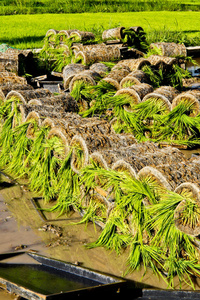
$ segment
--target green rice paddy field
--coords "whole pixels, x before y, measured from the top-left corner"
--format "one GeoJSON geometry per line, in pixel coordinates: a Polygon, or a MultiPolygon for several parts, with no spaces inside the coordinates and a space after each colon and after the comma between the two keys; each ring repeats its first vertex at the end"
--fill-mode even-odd
{"type": "Polygon", "coordinates": [[[200,0],[173,0],[169,1],[163,0],[140,0],[142,1],[134,0],[58,0],[54,1],[48,0],[0,0],[0,15],[16,14],[23,13],[23,14],[32,13],[70,13],[93,12],[110,12],[145,11],[156,11],[161,10],[176,11],[191,10],[195,11],[199,11],[200,5],[200,0]]]}
{"type": "Polygon", "coordinates": [[[0,16],[0,43],[6,43],[14,47],[22,49],[31,48],[40,48],[43,44],[43,39],[48,29],[52,28],[57,30],[66,29],[75,29],[92,31],[95,35],[100,37],[103,30],[121,25],[126,27],[133,26],[141,26],[147,33],[147,38],[149,42],[158,41],[179,42],[183,42],[187,45],[200,45],[200,11],[146,11],[144,12],[107,13],[91,13],[59,14],[32,14],[20,15],[0,16]]]}

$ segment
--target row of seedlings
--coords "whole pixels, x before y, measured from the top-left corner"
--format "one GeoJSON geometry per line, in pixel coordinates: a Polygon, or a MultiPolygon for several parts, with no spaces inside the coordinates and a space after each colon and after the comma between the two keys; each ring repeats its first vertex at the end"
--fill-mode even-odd
{"type": "MultiPolygon", "coordinates": [[[[92,79],[92,73],[90,69],[74,73],[74,69],[79,69],[79,64],[69,65],[64,68],[63,74],[68,74],[70,75],[64,76],[64,82],[68,82],[69,89],[71,93],[80,104],[80,110],[83,110],[83,116],[88,116],[96,113],[107,113],[111,110],[110,115],[114,112],[113,116],[118,118],[118,123],[114,117],[112,123],[117,131],[124,130],[132,131],[135,135],[140,135],[139,138],[146,136],[154,140],[174,140],[174,144],[178,140],[191,146],[198,143],[198,107],[199,91],[194,91],[180,92],[172,86],[162,86],[155,89],[149,84],[149,80],[144,72],[140,70],[132,71],[121,61],[113,67],[111,71],[101,80],[96,82],[95,78],[99,78],[97,71],[92,79]],[[166,119],[169,119],[171,126],[166,134],[163,125],[167,124],[166,119]],[[178,127],[181,122],[180,135],[178,133],[178,127]],[[178,124],[176,130],[173,129],[174,123],[178,124]],[[187,128],[189,124],[192,129],[189,133],[187,128]],[[117,109],[112,110],[115,105],[117,109]],[[121,108],[119,116],[119,105],[121,108]],[[172,132],[175,131],[174,138],[172,132]],[[68,81],[72,81],[71,85],[68,81]],[[196,118],[190,118],[196,116],[196,118]]],[[[104,69],[106,73],[106,66],[100,62],[89,67],[95,70],[101,69],[103,75],[104,69]]],[[[147,62],[143,59],[127,60],[129,67],[133,60],[139,69],[142,64],[147,62]]]]}
{"type": "MultiPolygon", "coordinates": [[[[129,263],[131,270],[137,268],[143,263],[145,267],[150,265],[159,275],[164,276],[157,267],[157,263],[168,273],[167,277],[170,283],[179,269],[179,265],[170,270],[168,264],[170,260],[185,264],[184,273],[189,275],[189,268],[193,267],[193,271],[198,272],[197,255],[194,245],[195,238],[191,235],[181,232],[177,226],[172,226],[173,232],[171,232],[169,238],[157,245],[158,240],[154,238],[156,229],[160,236],[162,227],[155,223],[155,217],[149,224],[150,216],[158,216],[161,203],[163,210],[168,200],[168,205],[174,199],[170,213],[182,202],[186,197],[170,191],[170,187],[165,185],[166,181],[159,172],[151,169],[147,161],[146,169],[138,162],[138,173],[136,170],[136,165],[130,164],[132,154],[132,162],[135,162],[143,150],[144,158],[149,151],[153,156],[155,166],[159,162],[155,160],[156,151],[164,161],[167,157],[171,164],[172,152],[176,161],[183,159],[179,151],[168,148],[169,152],[165,149],[159,151],[158,146],[152,143],[145,143],[137,144],[132,135],[116,135],[107,121],[96,118],[81,118],[77,113],[67,113],[63,111],[63,107],[58,110],[60,103],[54,111],[52,105],[45,105],[49,100],[53,102],[55,97],[45,98],[30,100],[30,104],[20,102],[24,110],[17,110],[28,116],[31,112],[36,112],[49,127],[42,140],[38,144],[38,138],[41,137],[42,125],[36,132],[27,148],[24,156],[16,156],[22,160],[20,167],[20,173],[29,175],[36,188],[40,185],[39,191],[49,199],[56,197],[57,201],[53,209],[60,209],[61,213],[68,210],[72,206],[83,213],[83,221],[91,220],[96,221],[103,227],[102,233],[97,241],[87,247],[103,245],[110,249],[115,249],[119,252],[121,248],[130,246],[130,252],[129,263]],[[170,239],[179,236],[181,243],[174,258],[174,249],[170,249],[170,239]],[[160,255],[161,251],[168,249],[171,255],[160,255]],[[181,253],[189,253],[191,257],[181,257],[181,253]],[[139,250],[140,256],[136,261],[135,256],[139,250]],[[138,214],[138,208],[142,209],[142,214],[138,214]],[[111,168],[109,161],[114,158],[111,168]],[[149,201],[155,205],[149,207],[149,201]],[[43,100],[43,106],[38,102],[43,100]],[[93,164],[89,164],[90,157],[93,164]],[[79,197],[83,202],[78,202],[79,197]]],[[[25,131],[21,130],[25,123],[15,125],[7,134],[7,139],[13,132],[12,143],[20,141],[21,147],[25,145],[20,139],[20,135],[27,136],[28,123],[25,131]]],[[[15,157],[16,143],[10,150],[10,161],[6,163],[8,167],[15,157]]],[[[180,204],[180,209],[176,209],[176,214],[183,214],[183,209],[180,204]]],[[[183,274],[179,272],[180,280],[184,279],[183,274]]],[[[7,115],[3,127],[9,118],[7,115]]],[[[187,199],[188,203],[192,201],[187,199]]]]}

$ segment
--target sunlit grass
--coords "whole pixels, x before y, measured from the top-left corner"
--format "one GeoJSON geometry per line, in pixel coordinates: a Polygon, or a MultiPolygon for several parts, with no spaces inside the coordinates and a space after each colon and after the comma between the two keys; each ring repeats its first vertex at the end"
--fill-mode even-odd
{"type": "Polygon", "coordinates": [[[45,13],[77,13],[90,12],[94,13],[101,12],[116,12],[139,11],[156,11],[160,10],[175,11],[186,11],[190,10],[194,11],[198,11],[200,4],[199,0],[189,1],[181,0],[177,1],[173,0],[172,1],[154,0],[144,0],[140,1],[136,0],[127,0],[129,1],[117,0],[113,1],[101,0],[60,0],[55,1],[47,0],[33,1],[35,0],[4,0],[0,2],[0,15],[17,14],[22,14],[45,13]]]}
{"type": "Polygon", "coordinates": [[[102,32],[107,29],[119,26],[129,27],[132,26],[141,26],[147,34],[147,39],[149,42],[161,40],[167,41],[168,40],[174,41],[178,37],[180,41],[186,39],[186,37],[191,38],[197,37],[199,42],[200,36],[200,12],[194,12],[190,11],[186,12],[172,12],[167,11],[163,12],[137,12],[115,13],[103,13],[63,14],[48,14],[0,16],[1,30],[0,43],[6,43],[16,48],[24,49],[29,48],[39,48],[43,46],[43,39],[47,31],[51,28],[59,30],[64,29],[75,29],[92,31],[97,36],[101,37],[102,32]]]}

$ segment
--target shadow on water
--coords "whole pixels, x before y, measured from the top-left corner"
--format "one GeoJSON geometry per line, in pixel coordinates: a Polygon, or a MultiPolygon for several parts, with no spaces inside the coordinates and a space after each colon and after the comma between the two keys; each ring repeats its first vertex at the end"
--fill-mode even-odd
{"type": "Polygon", "coordinates": [[[10,46],[23,44],[27,44],[40,45],[42,46],[43,44],[43,40],[45,36],[46,35],[42,35],[40,36],[32,36],[16,37],[9,38],[3,37],[5,38],[0,38],[0,44],[5,43],[10,45],[10,46]]]}

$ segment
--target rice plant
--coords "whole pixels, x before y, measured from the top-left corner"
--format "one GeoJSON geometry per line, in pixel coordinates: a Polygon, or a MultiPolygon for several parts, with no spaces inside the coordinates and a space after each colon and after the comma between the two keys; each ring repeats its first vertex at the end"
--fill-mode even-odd
{"type": "Polygon", "coordinates": [[[10,99],[3,103],[5,104],[1,106],[0,111],[0,119],[2,124],[1,129],[0,145],[1,147],[0,162],[0,166],[3,168],[11,161],[13,149],[14,149],[14,145],[15,141],[13,129],[13,121],[14,117],[17,113],[17,103],[18,103],[15,98],[16,97],[11,97],[10,99]]]}
{"type": "MultiPolygon", "coordinates": [[[[161,247],[166,257],[164,263],[164,269],[167,274],[167,278],[169,285],[173,287],[173,280],[175,276],[178,276],[180,283],[184,281],[185,282],[192,287],[194,287],[191,279],[191,275],[195,273],[199,275],[200,270],[200,266],[198,263],[198,252],[194,244],[194,237],[188,235],[182,232],[176,228],[174,220],[174,212],[179,203],[183,200],[183,196],[170,192],[163,197],[160,202],[149,208],[149,211],[152,216],[152,218],[149,223],[151,228],[156,228],[156,234],[152,240],[152,245],[161,247]]],[[[193,214],[193,209],[190,205],[188,208],[190,217],[195,218],[195,214],[193,214]]],[[[187,201],[191,201],[189,197],[187,201]]]]}
{"type": "Polygon", "coordinates": [[[114,86],[107,82],[103,80],[101,80],[97,85],[93,86],[87,86],[85,91],[82,92],[82,94],[90,100],[90,108],[80,114],[84,117],[91,116],[93,116],[95,114],[100,114],[105,113],[108,107],[107,108],[106,98],[108,98],[114,96],[116,89],[114,86]],[[89,93],[89,97],[87,96],[89,93]],[[85,93],[86,91],[86,95],[85,93]]]}
{"type": "Polygon", "coordinates": [[[199,144],[199,117],[192,117],[189,115],[193,113],[193,103],[185,99],[180,102],[171,112],[164,116],[160,124],[160,128],[155,134],[156,140],[169,141],[180,141],[184,143],[188,143],[188,145],[192,145],[199,144]]]}
{"type": "Polygon", "coordinates": [[[1,168],[5,168],[7,164],[11,161],[12,157],[12,150],[14,143],[14,135],[12,129],[12,125],[14,113],[12,110],[3,124],[3,125],[1,129],[0,146],[1,146],[0,159],[0,166],[1,168]]]}
{"type": "Polygon", "coordinates": [[[63,146],[60,141],[56,136],[50,139],[46,139],[44,143],[41,146],[40,151],[37,157],[40,160],[36,160],[37,164],[32,164],[30,175],[30,186],[31,190],[39,191],[46,201],[53,199],[57,196],[58,177],[57,176],[60,167],[62,163],[62,159],[54,155],[55,148],[57,153],[60,153],[60,156],[63,157],[63,146]]]}
{"type": "Polygon", "coordinates": [[[74,96],[74,98],[77,102],[84,97],[84,99],[88,99],[90,97],[90,93],[88,92],[87,91],[88,83],[86,81],[82,80],[76,80],[73,85],[72,91],[70,93],[73,98],[74,96]]]}
{"type": "Polygon", "coordinates": [[[63,68],[68,64],[71,63],[72,57],[74,56],[71,47],[73,42],[72,39],[66,37],[64,34],[60,33],[57,34],[51,33],[43,38],[43,47],[41,51],[40,52],[38,57],[46,62],[47,69],[51,69],[58,72],[62,72],[63,68]],[[63,44],[61,44],[61,39],[63,44]]]}
{"type": "Polygon", "coordinates": [[[117,254],[120,254],[121,250],[127,247],[128,247],[129,244],[131,240],[131,235],[128,227],[124,219],[122,214],[119,214],[119,211],[115,210],[113,210],[109,216],[109,217],[101,233],[96,241],[86,245],[87,248],[89,249],[97,247],[102,247],[103,245],[106,249],[114,251],[115,250],[117,254]]]}
{"type": "Polygon", "coordinates": [[[51,208],[47,209],[44,210],[46,211],[53,212],[57,212],[59,217],[64,214],[68,214],[72,209],[79,209],[80,203],[80,190],[79,179],[78,175],[73,172],[70,166],[71,155],[72,151],[68,151],[70,152],[68,154],[61,164],[57,174],[57,185],[53,187],[56,189],[57,195],[55,202],[56,202],[51,208]]]}
{"type": "Polygon", "coordinates": [[[142,29],[137,32],[136,31],[129,28],[125,28],[123,31],[124,38],[122,40],[124,45],[131,46],[134,48],[144,52],[146,52],[148,48],[148,45],[146,39],[146,34],[142,29]]]}
{"type": "Polygon", "coordinates": [[[25,160],[24,161],[23,166],[21,172],[30,176],[30,175],[35,167],[36,166],[39,164],[40,164],[40,160],[42,159],[44,151],[44,143],[46,142],[46,138],[50,128],[41,126],[39,130],[35,132],[35,138],[32,142],[29,152],[27,155],[25,160]]]}
{"type": "Polygon", "coordinates": [[[173,66],[165,70],[165,68],[162,64],[158,67],[151,65],[152,66],[147,66],[147,65],[142,68],[142,70],[146,75],[154,88],[157,88],[163,85],[169,85],[173,86],[173,87],[181,90],[183,86],[183,79],[185,78],[189,78],[192,76],[191,75],[187,69],[185,70],[182,68],[177,64],[173,64],[173,66]]]}
{"type": "Polygon", "coordinates": [[[14,142],[14,146],[12,150],[12,158],[9,164],[6,168],[8,172],[13,174],[17,177],[24,175],[22,171],[23,164],[30,150],[32,144],[32,140],[28,139],[26,135],[27,129],[30,123],[26,122],[14,128],[13,133],[14,142]]]}

